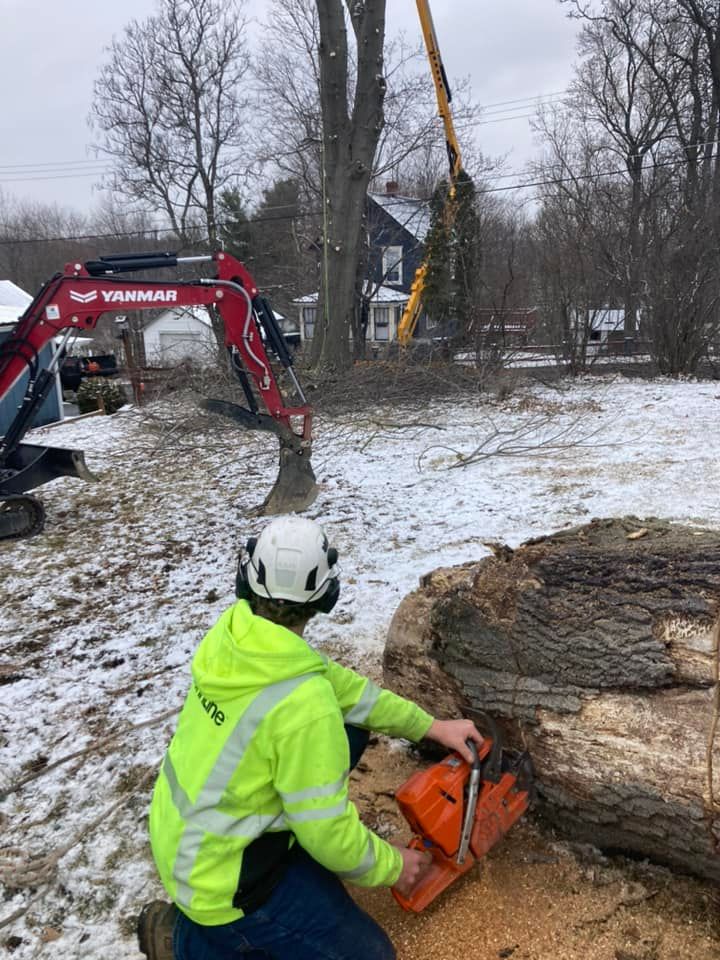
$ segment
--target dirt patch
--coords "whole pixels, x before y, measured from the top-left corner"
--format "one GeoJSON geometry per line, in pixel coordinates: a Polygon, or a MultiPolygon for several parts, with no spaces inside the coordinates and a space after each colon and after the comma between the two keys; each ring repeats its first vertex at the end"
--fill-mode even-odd
{"type": "MultiPolygon", "coordinates": [[[[541,960],[720,960],[720,895],[716,887],[676,875],[648,864],[605,857],[591,848],[574,848],[558,843],[557,838],[541,830],[530,817],[516,826],[500,847],[491,852],[484,862],[458,881],[421,915],[406,914],[398,907],[387,889],[351,889],[356,901],[382,925],[395,944],[400,960],[451,960],[457,958],[541,960]]],[[[408,839],[408,830],[394,803],[393,792],[423,761],[413,752],[399,751],[381,739],[370,744],[359,770],[352,774],[352,792],[364,821],[390,839],[408,839]]]]}

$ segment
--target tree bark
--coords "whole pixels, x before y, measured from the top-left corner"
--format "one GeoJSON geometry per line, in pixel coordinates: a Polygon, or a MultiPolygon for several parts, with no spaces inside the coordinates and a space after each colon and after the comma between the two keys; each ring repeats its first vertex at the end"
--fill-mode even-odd
{"type": "Polygon", "coordinates": [[[717,616],[720,597],[720,535],[716,532],[630,518],[599,521],[528,543],[514,551],[496,544],[494,557],[432,573],[402,602],[391,623],[385,654],[385,684],[425,705],[434,715],[451,715],[471,706],[495,716],[510,746],[528,748],[537,771],[538,813],[569,838],[658,861],[706,878],[720,881],[720,764],[714,744],[718,702],[717,616]]]}
{"type": "Polygon", "coordinates": [[[357,48],[357,72],[352,106],[348,102],[348,48],[342,0],[317,0],[320,29],[320,90],[323,125],[324,245],[325,267],[312,353],[313,366],[341,371],[352,363],[349,342],[356,304],[356,274],[362,239],[362,225],[366,199],[376,149],[383,124],[383,102],[385,91],[383,56],[385,0],[346,0],[357,48]]]}

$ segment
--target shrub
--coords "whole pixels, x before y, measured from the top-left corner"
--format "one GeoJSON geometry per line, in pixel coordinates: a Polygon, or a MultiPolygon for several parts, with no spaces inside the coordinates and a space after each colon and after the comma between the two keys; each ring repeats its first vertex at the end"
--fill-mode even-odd
{"type": "Polygon", "coordinates": [[[115,412],[128,401],[122,387],[117,381],[99,378],[84,379],[77,390],[77,403],[80,414],[91,412],[98,409],[100,399],[102,399],[106,413],[111,414],[115,412]]]}

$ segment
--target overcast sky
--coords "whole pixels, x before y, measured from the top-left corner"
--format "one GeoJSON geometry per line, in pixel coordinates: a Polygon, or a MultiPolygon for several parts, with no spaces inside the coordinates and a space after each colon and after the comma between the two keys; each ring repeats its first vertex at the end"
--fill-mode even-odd
{"type": "MultiPolygon", "coordinates": [[[[91,135],[87,123],[94,81],[104,56],[103,50],[131,18],[141,19],[154,12],[155,0],[91,0],[0,0],[0,189],[10,194],[61,204],[86,212],[94,203],[95,164],[90,151],[91,135]]],[[[567,88],[575,58],[576,23],[569,21],[557,0],[431,0],[434,20],[448,77],[469,77],[477,100],[486,107],[485,122],[474,130],[479,146],[486,155],[510,154],[509,165],[520,170],[534,151],[526,103],[505,103],[554,94],[567,88]]],[[[415,0],[388,0],[388,33],[401,29],[421,37],[415,0]]],[[[262,21],[270,5],[264,0],[249,0],[248,11],[262,21]]]]}

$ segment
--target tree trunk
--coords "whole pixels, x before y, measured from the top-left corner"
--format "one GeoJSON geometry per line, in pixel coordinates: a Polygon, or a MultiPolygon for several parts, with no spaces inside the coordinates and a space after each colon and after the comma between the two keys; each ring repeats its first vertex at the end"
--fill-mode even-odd
{"type": "Polygon", "coordinates": [[[342,370],[351,364],[349,340],[356,304],[356,272],[361,249],[363,216],[376,148],[383,124],[383,103],[385,88],[383,57],[385,0],[355,0],[347,5],[357,47],[357,70],[353,103],[348,105],[348,48],[342,0],[317,0],[320,29],[320,90],[323,127],[324,231],[325,267],[312,353],[312,365],[332,370],[342,370]]]}
{"type": "Polygon", "coordinates": [[[652,859],[706,878],[720,880],[720,773],[713,742],[718,705],[718,649],[716,625],[720,595],[720,535],[715,532],[629,518],[622,520],[602,520],[525,544],[515,551],[496,545],[494,557],[432,573],[402,602],[391,624],[385,654],[385,684],[425,705],[435,715],[450,715],[467,706],[486,711],[497,719],[510,746],[528,748],[537,771],[538,812],[567,837],[652,859]]]}

